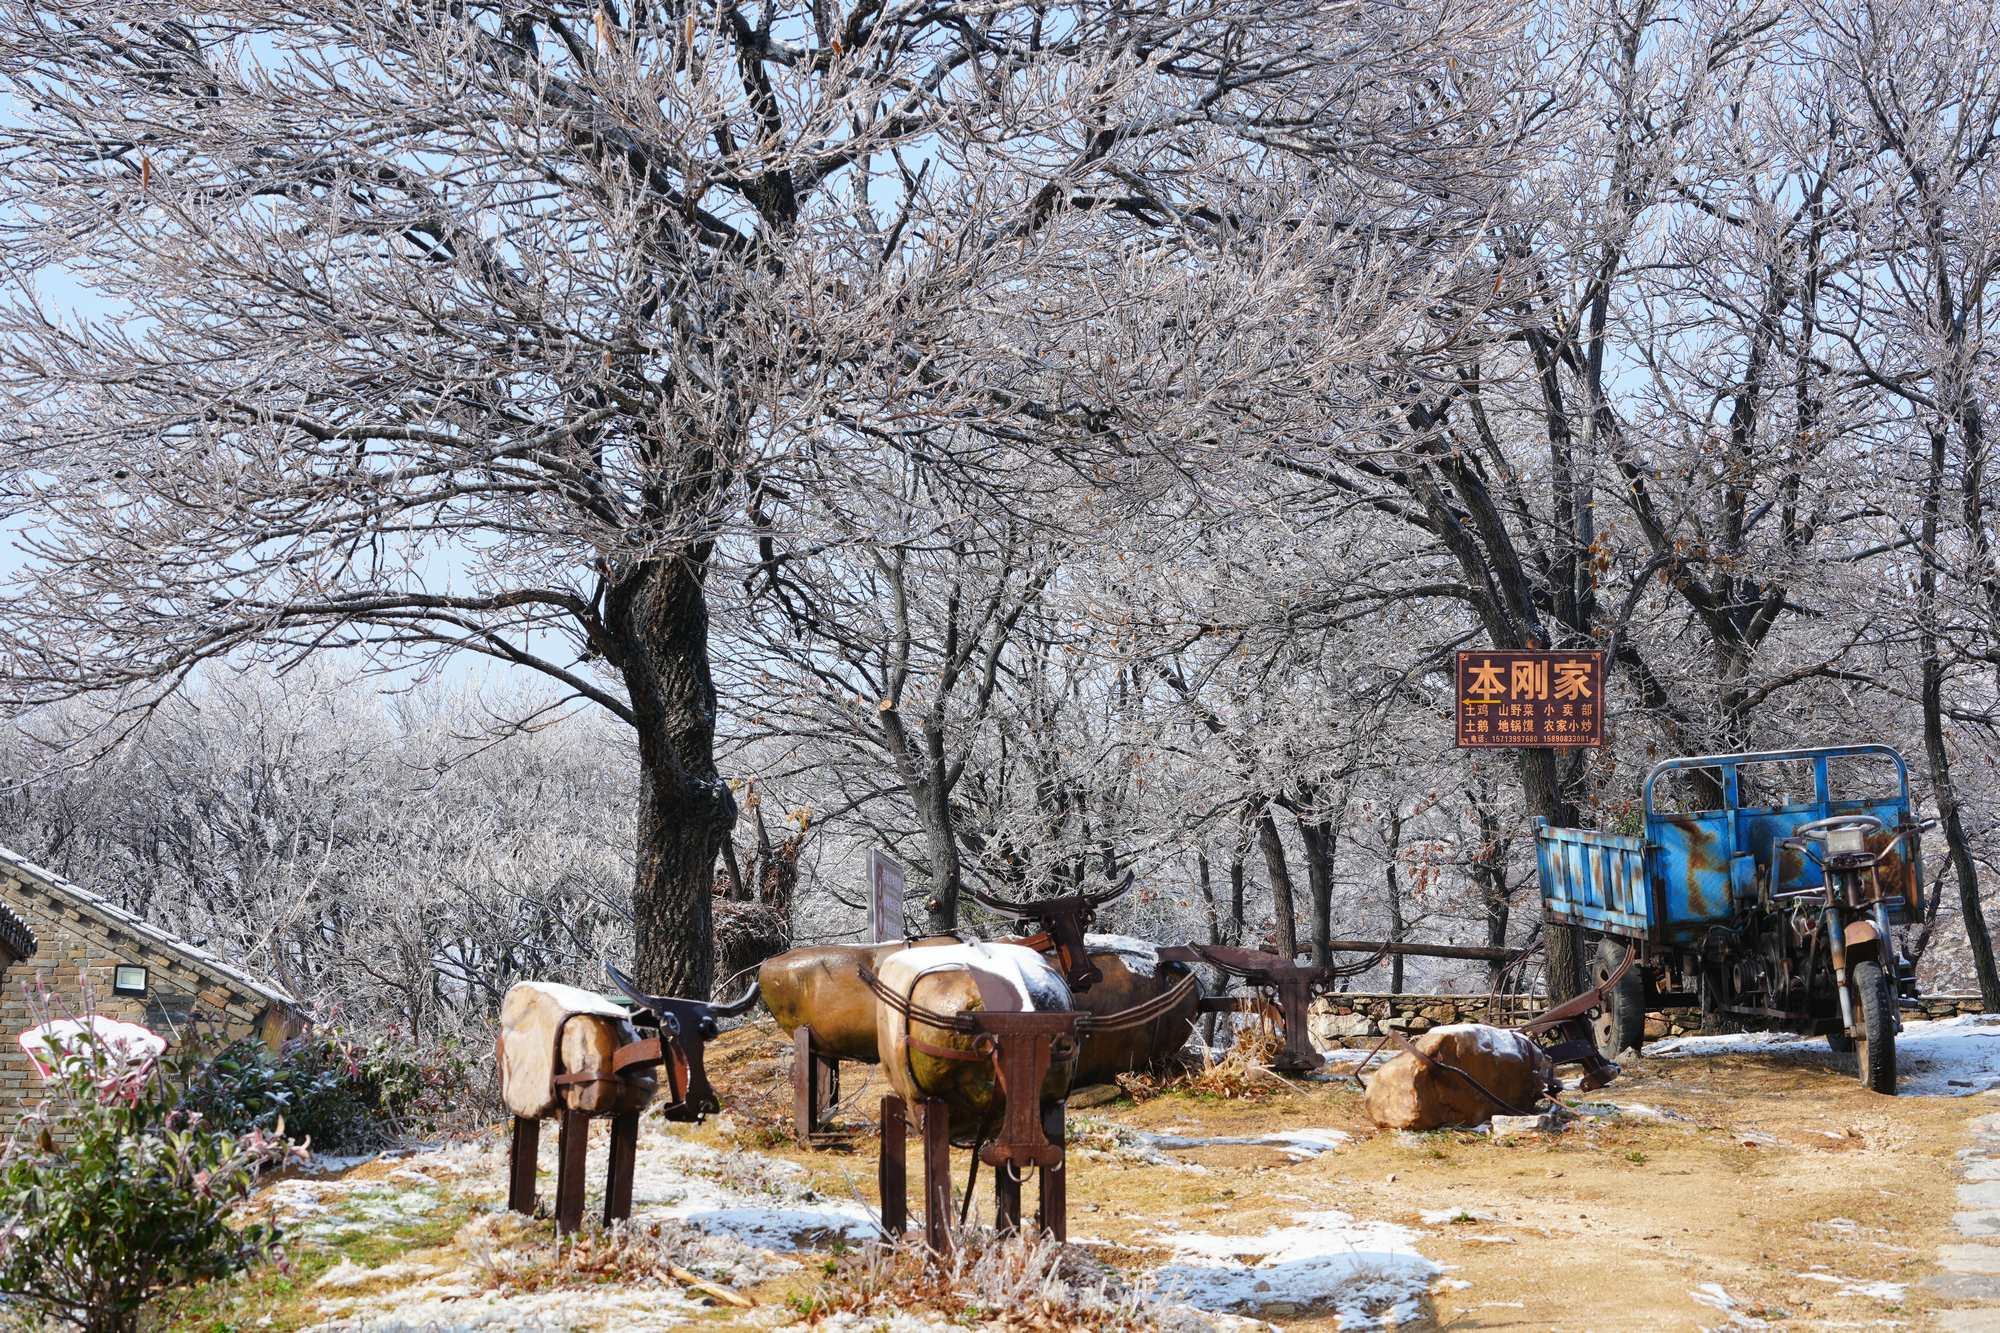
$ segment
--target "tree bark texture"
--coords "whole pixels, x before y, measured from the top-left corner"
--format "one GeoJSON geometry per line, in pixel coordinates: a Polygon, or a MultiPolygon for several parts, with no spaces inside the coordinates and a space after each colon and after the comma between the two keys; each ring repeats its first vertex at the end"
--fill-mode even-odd
{"type": "Polygon", "coordinates": [[[1294,959],[1298,954],[1292,884],[1280,835],[1269,808],[1267,804],[1260,809],[1256,820],[1258,840],[1265,858],[1272,898],[1274,951],[1286,959],[1294,959]]]}
{"type": "Polygon", "coordinates": [[[1309,878],[1312,966],[1331,966],[1331,903],[1333,888],[1333,866],[1337,835],[1333,820],[1300,821],[1299,826],[1306,850],[1309,878]]]}
{"type": "MultiPolygon", "coordinates": [[[[1403,819],[1399,812],[1390,810],[1390,835],[1385,875],[1390,917],[1390,942],[1403,943],[1407,932],[1399,881],[1398,866],[1403,819]]],[[[1402,994],[1405,980],[1403,955],[1396,953],[1391,958],[1390,994],[1402,994]]]]}
{"type": "MultiPolygon", "coordinates": [[[[1526,809],[1530,818],[1545,818],[1553,826],[1566,827],[1574,821],[1574,811],[1562,795],[1555,754],[1548,749],[1523,749],[1517,752],[1526,809]]],[[[1582,990],[1583,962],[1578,930],[1574,927],[1544,919],[1543,929],[1546,949],[1545,985],[1550,1003],[1573,997],[1582,990]]]]}
{"type": "Polygon", "coordinates": [[[1932,433],[1929,481],[1923,508],[1923,560],[1920,568],[1918,613],[1922,675],[1921,704],[1926,752],[1941,828],[1958,884],[1961,910],[1985,1012],[2000,1012],[2000,972],[1996,972],[1991,940],[1980,899],[1977,875],[1961,820],[1961,802],[1956,791],[1944,729],[1942,691],[1945,671],[1936,627],[1938,612],[1937,542],[1947,445],[1942,430],[1932,433]]]}
{"type": "Polygon", "coordinates": [[[620,667],[631,699],[641,768],[633,895],[637,984],[655,994],[708,999],[714,979],[712,891],[717,857],[735,821],[736,803],[715,765],[713,746],[718,697],[710,673],[703,559],[688,558],[647,563],[614,584],[606,603],[607,627],[618,642],[612,660],[620,667]]]}

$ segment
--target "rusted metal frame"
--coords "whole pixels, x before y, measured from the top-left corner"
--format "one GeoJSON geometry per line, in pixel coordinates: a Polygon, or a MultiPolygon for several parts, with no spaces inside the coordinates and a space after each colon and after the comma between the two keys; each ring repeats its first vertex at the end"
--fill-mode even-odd
{"type": "Polygon", "coordinates": [[[1326,947],[1332,952],[1373,952],[1381,956],[1404,956],[1461,959],[1507,963],[1515,961],[1527,951],[1495,946],[1467,946],[1443,945],[1415,942],[1331,940],[1326,947]]]}
{"type": "MultiPolygon", "coordinates": [[[[1207,962],[1255,987],[1275,992],[1283,1034],[1281,1048],[1269,1065],[1274,1070],[1309,1072],[1320,1068],[1326,1060],[1311,1044],[1309,1037],[1309,1011],[1318,989],[1331,977],[1344,974],[1343,969],[1302,967],[1273,954],[1230,947],[1187,944],[1159,950],[1162,960],[1191,963],[1207,962]]],[[[1219,1005],[1209,1009],[1206,999],[1202,1006],[1209,1012],[1223,1011],[1219,1005]]]]}
{"type": "Polygon", "coordinates": [[[1004,1232],[1020,1228],[1020,1186],[1030,1165],[1039,1169],[1041,1193],[1038,1221],[1042,1231],[1065,1232],[1063,1173],[1066,1162],[1066,1132],[1061,1104],[1044,1112],[1040,1096],[1052,1062],[1072,1055],[1086,1016],[1076,1013],[1001,1013],[973,1011],[981,1030],[980,1040],[992,1056],[1005,1103],[1002,1125],[994,1140],[981,1149],[978,1156],[995,1170],[996,1228],[1004,1232]]]}
{"type": "Polygon", "coordinates": [[[1059,1243],[1067,1242],[1066,1145],[1065,1107],[1061,1102],[1045,1110],[1043,1117],[1043,1133],[1048,1140],[1057,1146],[1061,1154],[1053,1165],[1041,1167],[1036,1221],[1039,1232],[1052,1237],[1059,1243]]]}

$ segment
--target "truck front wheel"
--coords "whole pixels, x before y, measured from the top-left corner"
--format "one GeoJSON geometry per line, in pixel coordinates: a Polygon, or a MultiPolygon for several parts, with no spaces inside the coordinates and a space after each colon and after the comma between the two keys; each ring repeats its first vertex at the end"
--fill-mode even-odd
{"type": "MultiPolygon", "coordinates": [[[[1623,1050],[1640,1048],[1644,1040],[1645,1012],[1644,989],[1640,970],[1636,963],[1604,996],[1593,1025],[1595,1040],[1601,1054],[1613,1060],[1623,1050]]],[[[1611,937],[1601,937],[1598,942],[1591,970],[1591,985],[1602,986],[1617,970],[1625,957],[1626,945],[1611,937]]]]}
{"type": "Polygon", "coordinates": [[[1897,1090],[1897,1062],[1895,1044],[1897,1010],[1894,996],[1880,962],[1871,958],[1855,964],[1851,971],[1851,983],[1856,993],[1862,1035],[1854,1042],[1858,1076],[1872,1091],[1893,1096],[1897,1090]]]}

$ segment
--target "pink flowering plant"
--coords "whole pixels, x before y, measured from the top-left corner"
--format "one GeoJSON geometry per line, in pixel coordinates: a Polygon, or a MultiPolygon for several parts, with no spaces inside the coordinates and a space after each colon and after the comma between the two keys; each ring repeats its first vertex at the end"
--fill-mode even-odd
{"type": "Polygon", "coordinates": [[[198,1282],[229,1276],[267,1258],[282,1260],[277,1230],[261,1223],[236,1224],[235,1211],[246,1201],[259,1171],[305,1151],[285,1142],[283,1123],[239,1133],[217,1127],[184,1103],[190,1067],[105,1041],[87,1028],[71,1036],[43,1091],[46,1099],[20,1117],[0,1164],[0,1315],[25,1314],[92,1333],[137,1333],[143,1308],[198,1282]]]}

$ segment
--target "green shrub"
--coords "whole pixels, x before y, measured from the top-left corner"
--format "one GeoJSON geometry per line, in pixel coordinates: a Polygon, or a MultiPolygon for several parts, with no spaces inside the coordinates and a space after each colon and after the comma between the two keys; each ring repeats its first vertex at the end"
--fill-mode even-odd
{"type": "MultiPolygon", "coordinates": [[[[448,1038],[438,1046],[418,1046],[393,1026],[368,1042],[343,1045],[366,1103],[401,1135],[429,1138],[450,1128],[455,1114],[474,1100],[474,1064],[454,1040],[448,1038]]],[[[483,1066],[490,1068],[491,1050],[486,1050],[483,1066]]]]}
{"type": "Polygon", "coordinates": [[[30,1313],[92,1333],[135,1333],[143,1306],[175,1288],[232,1274],[277,1253],[278,1233],[266,1225],[230,1226],[231,1210],[247,1197],[258,1171],[295,1151],[263,1128],[241,1133],[217,1128],[184,1104],[186,1090],[167,1067],[149,1061],[137,1068],[85,1036],[45,1088],[46,1101],[22,1116],[0,1160],[0,1292],[30,1313]]]}
{"type": "Polygon", "coordinates": [[[326,1154],[358,1154],[377,1150],[407,1137],[433,1137],[445,1129],[454,1113],[467,1102],[472,1070],[453,1042],[416,1050],[393,1029],[369,1041],[356,1041],[338,1029],[288,1041],[276,1053],[249,1037],[231,1042],[191,1039],[172,1060],[182,1072],[189,1110],[199,1111],[210,1126],[242,1132],[258,1129],[273,1133],[281,1120],[287,1137],[326,1154]]]}
{"type": "Polygon", "coordinates": [[[324,1153],[357,1154],[385,1147],[394,1134],[371,1102],[369,1085],[343,1043],[333,1038],[311,1037],[285,1043],[276,1053],[251,1037],[229,1042],[189,1041],[173,1059],[185,1088],[185,1105],[213,1128],[242,1134],[258,1129],[275,1135],[283,1124],[285,1137],[324,1153]]]}

